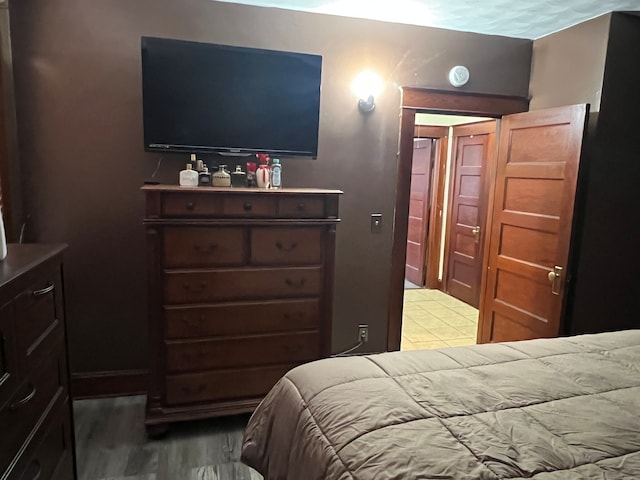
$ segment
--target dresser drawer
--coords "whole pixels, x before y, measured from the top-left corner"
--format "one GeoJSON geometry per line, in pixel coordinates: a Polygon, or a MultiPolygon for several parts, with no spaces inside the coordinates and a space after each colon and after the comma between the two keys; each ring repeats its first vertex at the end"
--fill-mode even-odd
{"type": "Polygon", "coordinates": [[[162,215],[170,217],[216,216],[220,215],[222,211],[222,201],[219,196],[193,192],[175,192],[173,193],[165,193],[162,198],[162,215]]]}
{"type": "Polygon", "coordinates": [[[195,338],[199,337],[267,333],[318,328],[319,318],[319,299],[314,299],[222,304],[199,307],[164,307],[165,325],[166,338],[195,338]]]}
{"type": "Polygon", "coordinates": [[[7,480],[73,480],[71,426],[68,400],[60,396],[40,425],[16,463],[15,468],[7,480]]]}
{"type": "Polygon", "coordinates": [[[30,457],[28,465],[23,473],[18,480],[52,480],[73,479],[73,469],[70,461],[71,457],[71,442],[69,433],[70,427],[68,417],[63,423],[58,419],[49,429],[33,453],[30,457]]]}
{"type": "Polygon", "coordinates": [[[223,400],[262,397],[272,388],[279,379],[298,364],[265,367],[214,371],[189,374],[169,375],[166,379],[166,402],[171,405],[223,400]]]}
{"type": "Polygon", "coordinates": [[[251,195],[229,195],[224,197],[223,202],[223,213],[225,216],[246,218],[255,217],[274,217],[276,214],[276,199],[265,195],[261,196],[251,195]]]}
{"type": "Polygon", "coordinates": [[[164,299],[167,304],[200,303],[218,301],[230,301],[242,299],[262,299],[313,296],[320,294],[322,281],[322,267],[295,267],[278,269],[274,268],[230,270],[186,271],[165,271],[164,299]]]}
{"type": "Polygon", "coordinates": [[[50,402],[64,393],[64,379],[61,373],[64,364],[62,360],[63,355],[61,351],[55,358],[36,369],[27,376],[8,403],[0,411],[0,425],[2,425],[2,433],[0,437],[0,472],[4,471],[14,457],[50,402]]]}
{"type": "Polygon", "coordinates": [[[255,265],[289,265],[320,264],[322,259],[322,227],[292,227],[288,228],[276,227],[256,227],[251,230],[251,253],[250,262],[255,265]]]}
{"type": "Polygon", "coordinates": [[[212,228],[202,227],[166,227],[164,231],[164,264],[166,268],[196,267],[203,268],[221,266],[241,265],[244,261],[244,229],[229,227],[212,228]]]}
{"type": "Polygon", "coordinates": [[[61,288],[60,271],[55,271],[46,276],[26,290],[15,299],[16,328],[19,348],[24,356],[30,361],[44,355],[37,350],[47,351],[47,346],[51,346],[51,337],[55,336],[60,330],[59,311],[61,288]]]}
{"type": "Polygon", "coordinates": [[[209,369],[299,362],[313,360],[319,358],[319,336],[317,331],[303,333],[240,337],[187,341],[168,341],[166,346],[167,350],[167,371],[172,372],[196,371],[209,369]]]}
{"type": "Polygon", "coordinates": [[[323,196],[296,195],[283,197],[278,200],[278,213],[280,217],[291,218],[325,218],[325,205],[323,196]]]}
{"type": "Polygon", "coordinates": [[[15,333],[13,319],[13,304],[11,303],[0,307],[0,409],[2,409],[4,404],[13,396],[18,385],[18,359],[15,346],[15,333]]]}

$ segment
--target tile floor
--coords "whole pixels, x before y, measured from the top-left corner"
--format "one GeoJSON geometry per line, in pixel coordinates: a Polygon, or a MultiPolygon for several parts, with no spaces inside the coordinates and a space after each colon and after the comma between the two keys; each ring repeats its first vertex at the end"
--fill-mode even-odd
{"type": "Polygon", "coordinates": [[[478,310],[461,301],[438,290],[420,289],[405,289],[404,298],[401,351],[429,349],[453,346],[474,345],[476,341],[478,318],[478,310]]]}

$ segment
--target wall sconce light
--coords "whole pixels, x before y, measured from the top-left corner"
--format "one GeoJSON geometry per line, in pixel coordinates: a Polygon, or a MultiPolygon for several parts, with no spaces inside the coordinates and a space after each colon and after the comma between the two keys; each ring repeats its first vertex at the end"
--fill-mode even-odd
{"type": "Polygon", "coordinates": [[[359,98],[358,105],[359,110],[364,113],[371,113],[375,108],[375,97],[380,94],[383,88],[383,82],[380,76],[374,72],[369,70],[365,70],[357,75],[352,82],[351,88],[355,95],[359,98]]]}

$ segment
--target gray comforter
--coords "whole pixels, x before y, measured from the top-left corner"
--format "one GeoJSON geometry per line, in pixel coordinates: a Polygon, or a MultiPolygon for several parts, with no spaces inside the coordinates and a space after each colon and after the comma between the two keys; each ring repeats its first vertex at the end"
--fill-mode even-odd
{"type": "Polygon", "coordinates": [[[552,339],[321,360],[295,368],[279,381],[256,410],[245,432],[241,459],[271,480],[496,479],[532,478],[542,480],[640,479],[640,330],[552,339]]]}

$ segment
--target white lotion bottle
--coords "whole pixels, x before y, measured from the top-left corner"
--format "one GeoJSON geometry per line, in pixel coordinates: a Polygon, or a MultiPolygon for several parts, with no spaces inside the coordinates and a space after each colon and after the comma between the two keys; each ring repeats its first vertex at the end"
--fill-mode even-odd
{"type": "Polygon", "coordinates": [[[191,187],[198,187],[199,176],[197,172],[192,169],[192,164],[186,164],[186,169],[181,171],[179,175],[179,182],[180,186],[191,187]]]}
{"type": "Polygon", "coordinates": [[[2,260],[6,257],[7,253],[7,248],[6,237],[3,220],[1,207],[0,210],[0,261],[2,260]]]}
{"type": "Polygon", "coordinates": [[[282,188],[282,166],[278,158],[274,158],[272,162],[271,169],[271,189],[278,189],[282,188]]]}

